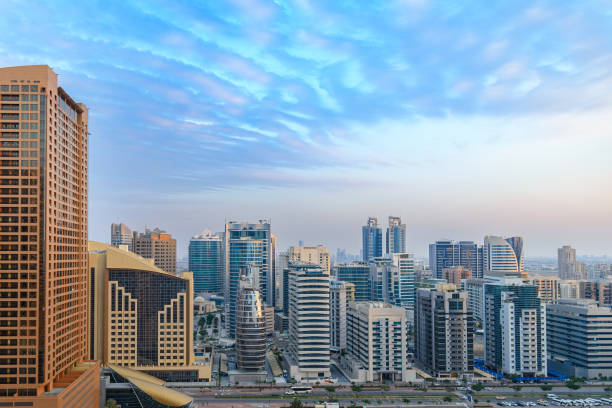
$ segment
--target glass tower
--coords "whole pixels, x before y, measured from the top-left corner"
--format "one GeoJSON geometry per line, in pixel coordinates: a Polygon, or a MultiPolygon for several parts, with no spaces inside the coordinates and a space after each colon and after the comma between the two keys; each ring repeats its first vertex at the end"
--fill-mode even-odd
{"type": "Polygon", "coordinates": [[[363,255],[363,261],[368,261],[374,258],[383,256],[382,247],[382,230],[377,223],[377,218],[373,217],[370,217],[366,225],[362,227],[363,255]]]}
{"type": "Polygon", "coordinates": [[[189,246],[189,270],[194,274],[194,288],[195,292],[217,292],[221,290],[222,286],[223,264],[223,253],[222,240],[219,235],[214,235],[209,231],[205,231],[204,233],[191,239],[189,246]]]}

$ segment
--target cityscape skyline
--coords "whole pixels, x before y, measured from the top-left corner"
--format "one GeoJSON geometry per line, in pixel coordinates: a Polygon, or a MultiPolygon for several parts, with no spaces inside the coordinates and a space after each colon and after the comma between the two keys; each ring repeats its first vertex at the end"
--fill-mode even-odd
{"type": "Polygon", "coordinates": [[[610,8],[600,1],[581,2],[582,7],[552,2],[497,2],[484,8],[474,4],[452,5],[422,0],[375,3],[363,10],[344,5],[309,2],[261,2],[256,0],[203,5],[148,3],[146,10],[136,1],[74,7],[65,1],[50,2],[28,11],[15,1],[5,2],[0,22],[11,27],[1,47],[0,65],[50,64],[68,89],[75,89],[88,104],[92,129],[91,202],[90,239],[106,240],[109,223],[120,221],[134,228],[156,224],[171,231],[180,243],[179,254],[185,254],[189,238],[205,228],[221,232],[225,217],[241,220],[272,218],[282,249],[300,241],[359,252],[359,227],[367,216],[399,215],[407,226],[407,250],[426,256],[427,244],[442,239],[477,240],[488,234],[524,236],[527,256],[553,256],[560,246],[570,244],[581,253],[610,253],[611,165],[606,153],[612,150],[610,111],[611,45],[600,40],[612,35],[608,19],[610,8]],[[36,26],[12,23],[26,19],[38,19],[36,26]],[[46,48],[33,46],[38,40],[48,41],[46,48]],[[310,205],[315,196],[320,205],[310,205]]]}

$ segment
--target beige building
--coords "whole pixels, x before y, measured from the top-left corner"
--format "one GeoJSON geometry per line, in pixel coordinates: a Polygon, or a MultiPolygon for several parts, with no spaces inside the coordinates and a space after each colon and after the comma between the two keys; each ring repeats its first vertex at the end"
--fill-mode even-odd
{"type": "Polygon", "coordinates": [[[0,68],[0,185],[0,302],[0,406],[58,407],[71,406],[78,400],[81,406],[95,406],[99,404],[98,362],[87,362],[87,307],[88,161],[88,111],[85,105],[74,100],[58,83],[58,75],[47,65],[37,65],[5,68],[0,68]]]}
{"type": "Polygon", "coordinates": [[[88,303],[91,310],[88,339],[90,339],[89,358],[103,362],[103,366],[114,365],[130,367],[170,382],[210,381],[210,367],[196,363],[193,347],[193,278],[190,272],[183,273],[179,276],[165,272],[147,260],[129,251],[106,244],[89,241],[89,280],[92,284],[88,303]]]}
{"type": "Polygon", "coordinates": [[[472,273],[471,269],[464,268],[463,266],[456,266],[448,268],[442,268],[442,278],[447,280],[448,283],[453,284],[459,287],[461,284],[461,280],[468,279],[472,278],[472,273]]]}
{"type": "Polygon", "coordinates": [[[213,300],[207,300],[199,296],[194,299],[194,312],[196,315],[200,315],[209,313],[213,313],[217,311],[216,304],[213,300]]]}
{"type": "Polygon", "coordinates": [[[340,356],[340,363],[350,376],[351,381],[358,382],[381,381],[386,380],[407,382],[416,380],[415,372],[408,360],[407,344],[408,323],[405,308],[390,305],[382,302],[360,301],[358,302],[350,302],[347,312],[347,333],[346,337],[347,347],[347,353],[345,357],[340,356]]]}
{"type": "Polygon", "coordinates": [[[346,349],[346,315],[349,302],[355,301],[355,285],[349,282],[335,281],[330,281],[330,346],[332,351],[338,351],[346,349]]]}
{"type": "Polygon", "coordinates": [[[326,270],[329,275],[330,271],[330,255],[328,249],[323,245],[316,246],[294,246],[289,249],[289,261],[300,261],[315,264],[326,270]]]}
{"type": "Polygon", "coordinates": [[[145,229],[145,233],[139,233],[134,230],[133,237],[133,252],[147,259],[153,259],[155,266],[169,273],[176,274],[176,240],[168,233],[157,228],[153,230],[145,229]]]}
{"type": "Polygon", "coordinates": [[[559,278],[555,277],[549,277],[535,276],[530,279],[532,285],[537,286],[539,291],[539,295],[542,300],[547,303],[555,303],[560,296],[560,282],[559,278]]]}
{"type": "Polygon", "coordinates": [[[275,320],[274,313],[274,307],[269,306],[264,307],[265,325],[265,332],[266,336],[270,336],[274,334],[274,318],[275,320]]]}

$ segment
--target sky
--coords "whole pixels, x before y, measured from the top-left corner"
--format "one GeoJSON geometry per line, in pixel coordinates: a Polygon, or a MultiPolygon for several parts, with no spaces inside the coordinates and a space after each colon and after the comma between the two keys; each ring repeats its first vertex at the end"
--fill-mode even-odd
{"type": "Polygon", "coordinates": [[[89,107],[90,153],[90,239],[109,242],[111,222],[124,222],[134,230],[160,226],[178,238],[179,258],[185,255],[189,238],[205,230],[221,231],[225,221],[270,219],[281,250],[302,240],[307,244],[326,244],[333,253],[339,247],[358,254],[361,247],[361,226],[373,215],[385,226],[388,215],[399,215],[407,225],[407,251],[426,256],[428,244],[438,239],[482,241],[484,235],[519,235],[525,238],[526,256],[556,256],[556,248],[569,243],[581,254],[612,254],[612,4],[607,1],[445,1],[411,0],[358,1],[262,0],[191,1],[134,0],[48,1],[3,0],[0,26],[5,27],[0,42],[0,66],[48,64],[59,74],[61,87],[89,107]]]}

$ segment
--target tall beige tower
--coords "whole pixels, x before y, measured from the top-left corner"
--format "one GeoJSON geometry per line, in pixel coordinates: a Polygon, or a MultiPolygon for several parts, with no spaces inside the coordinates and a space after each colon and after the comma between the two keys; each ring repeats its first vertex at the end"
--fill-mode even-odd
{"type": "Polygon", "coordinates": [[[147,259],[153,259],[155,265],[166,272],[176,274],[176,240],[170,234],[157,228],[153,230],[146,229],[144,234],[134,231],[132,245],[135,253],[147,259]]]}
{"type": "Polygon", "coordinates": [[[58,83],[57,75],[46,65],[0,68],[0,157],[0,226],[0,321],[3,326],[0,333],[0,406],[7,399],[21,401],[20,406],[58,407],[70,404],[69,400],[78,398],[82,406],[96,406],[99,402],[99,381],[96,362],[85,362],[87,345],[87,320],[88,134],[88,111],[84,104],[76,102],[58,83]]]}

